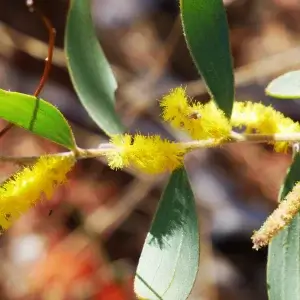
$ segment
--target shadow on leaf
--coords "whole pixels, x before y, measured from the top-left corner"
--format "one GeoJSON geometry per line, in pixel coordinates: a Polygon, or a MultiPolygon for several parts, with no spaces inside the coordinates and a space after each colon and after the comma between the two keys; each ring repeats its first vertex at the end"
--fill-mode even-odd
{"type": "Polygon", "coordinates": [[[182,168],[173,172],[170,181],[165,190],[160,201],[156,215],[149,234],[151,235],[149,242],[149,244],[157,246],[161,249],[166,247],[170,247],[169,240],[171,238],[175,235],[183,235],[185,230],[184,229],[186,225],[186,221],[190,212],[189,209],[189,204],[192,200],[192,195],[187,196],[186,191],[190,188],[187,180],[183,180],[183,176],[186,176],[185,172],[182,172],[182,168]]]}

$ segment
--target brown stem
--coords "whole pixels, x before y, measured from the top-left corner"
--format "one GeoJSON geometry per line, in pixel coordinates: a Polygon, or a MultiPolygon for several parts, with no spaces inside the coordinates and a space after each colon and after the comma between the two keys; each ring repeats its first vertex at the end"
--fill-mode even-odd
{"type": "Polygon", "coordinates": [[[55,41],[56,33],[56,31],[51,22],[39,9],[35,8],[34,9],[35,11],[40,17],[44,23],[44,24],[48,30],[49,35],[48,50],[48,55],[46,59],[44,60],[46,61],[43,74],[40,80],[39,84],[34,93],[34,96],[38,97],[44,86],[49,76],[50,71],[52,63],[53,53],[55,41]]]}
{"type": "Polygon", "coordinates": [[[8,123],[0,132],[0,139],[15,125],[11,123],[8,123]]]}
{"type": "MultiPolygon", "coordinates": [[[[33,95],[37,98],[39,96],[49,76],[50,71],[52,63],[53,53],[55,43],[56,31],[51,22],[41,11],[34,6],[34,1],[30,0],[27,0],[26,4],[32,12],[35,11],[42,20],[47,29],[49,34],[48,51],[48,55],[46,59],[44,60],[46,61],[43,73],[39,83],[33,95]]],[[[14,124],[10,123],[5,126],[5,128],[0,131],[0,139],[12,128],[14,127],[14,124]]]]}

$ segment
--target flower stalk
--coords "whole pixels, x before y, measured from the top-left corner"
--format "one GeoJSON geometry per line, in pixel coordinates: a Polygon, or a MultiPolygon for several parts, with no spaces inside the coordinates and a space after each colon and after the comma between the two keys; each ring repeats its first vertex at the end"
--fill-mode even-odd
{"type": "MultiPolygon", "coordinates": [[[[300,143],[300,133],[293,133],[287,134],[283,133],[273,134],[245,134],[232,131],[229,138],[225,140],[205,139],[207,140],[194,140],[186,142],[178,142],[176,143],[187,150],[186,153],[195,150],[207,148],[216,147],[223,145],[235,143],[251,143],[286,142],[292,144],[290,145],[300,143]]],[[[84,149],[78,148],[77,160],[90,158],[105,157],[107,153],[111,152],[118,151],[114,144],[108,143],[100,144],[98,148],[84,149]]],[[[0,162],[11,162],[19,164],[24,164],[33,163],[41,157],[42,156],[38,155],[33,156],[0,156],[0,162]]],[[[65,152],[57,153],[47,155],[45,156],[60,157],[67,156],[72,154],[72,151],[65,152]]]]}
{"type": "Polygon", "coordinates": [[[257,250],[262,247],[267,246],[276,235],[284,228],[288,225],[300,210],[300,183],[297,183],[292,190],[286,197],[283,201],[281,201],[278,207],[267,219],[260,229],[253,234],[252,239],[253,244],[253,248],[257,250]]]}

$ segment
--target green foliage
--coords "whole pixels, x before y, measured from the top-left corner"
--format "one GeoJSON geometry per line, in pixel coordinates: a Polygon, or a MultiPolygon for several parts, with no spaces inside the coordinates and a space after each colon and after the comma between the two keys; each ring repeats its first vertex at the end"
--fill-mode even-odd
{"type": "MultiPolygon", "coordinates": [[[[298,213],[289,226],[283,230],[274,238],[269,247],[267,275],[267,282],[269,298],[271,300],[281,300],[300,299],[300,262],[299,258],[300,246],[300,213],[298,213]]],[[[281,190],[280,199],[281,200],[292,190],[295,184],[300,181],[300,155],[297,153],[289,170],[281,190]]]]}
{"type": "MultiPolygon", "coordinates": [[[[135,291],[140,299],[186,300],[191,292],[198,270],[200,252],[198,223],[195,199],[185,169],[181,168],[173,172],[161,198],[149,232],[146,238],[139,262],[135,279],[135,291]]],[[[109,135],[123,132],[124,129],[115,111],[115,93],[117,84],[110,67],[99,44],[94,28],[90,10],[91,0],[70,0],[70,4],[65,35],[65,50],[69,72],[75,89],[81,102],[91,117],[102,130],[109,135]]],[[[234,101],[234,79],[226,14],[222,0],[180,0],[181,17],[187,45],[198,69],[213,99],[230,119],[234,101]]],[[[54,106],[43,100],[32,96],[0,90],[0,117],[8,121],[72,150],[76,148],[73,134],[65,118],[54,106]]],[[[267,276],[269,300],[283,300],[300,299],[300,216],[298,212],[290,225],[279,233],[273,240],[269,248],[267,276]]],[[[300,98],[300,71],[294,71],[283,75],[272,81],[265,90],[268,95],[279,98],[300,98]]],[[[119,163],[132,155],[144,167],[142,158],[132,152],[133,143],[130,136],[116,138],[117,147],[98,149],[91,151],[78,150],[76,154],[86,158],[92,153],[106,155],[119,163]],[[116,153],[108,151],[116,149],[116,153]]],[[[300,179],[300,154],[296,154],[281,191],[280,201],[286,196],[300,179]]],[[[293,125],[292,120],[288,121],[278,114],[287,129],[293,125]]],[[[201,119],[201,114],[187,114],[188,119],[201,119]]],[[[147,149],[147,159],[153,163],[151,149],[147,149]]],[[[153,139],[152,149],[157,150],[158,139],[153,139]]],[[[163,157],[171,157],[173,152],[162,151],[163,157]]],[[[228,138],[232,137],[232,127],[228,125],[228,138]]],[[[166,160],[162,160],[162,169],[166,168],[166,160]]],[[[175,113],[183,114],[183,110],[175,109],[175,113]]],[[[248,137],[240,135],[243,142],[248,137]]],[[[265,127],[273,123],[266,121],[265,127]]],[[[156,151],[156,161],[160,152],[156,151]]],[[[197,139],[194,144],[202,142],[197,139]]],[[[137,150],[142,151],[138,144],[137,150]]],[[[267,131],[266,136],[271,141],[267,131]]],[[[178,122],[180,129],[182,123],[178,122]]]]}
{"type": "Polygon", "coordinates": [[[294,99],[300,98],[300,70],[296,70],[298,71],[293,71],[286,73],[282,75],[270,82],[266,89],[266,94],[273,97],[277,98],[294,99]]]}
{"type": "Polygon", "coordinates": [[[225,11],[222,0],[181,0],[181,12],[182,20],[186,41],[195,63],[213,98],[218,105],[225,113],[227,117],[230,117],[232,111],[234,99],[234,80],[232,62],[229,41],[229,37],[227,21],[225,11]]]}
{"type": "Polygon", "coordinates": [[[99,44],[93,24],[90,9],[90,0],[71,0],[67,21],[65,36],[65,50],[67,58],[68,69],[75,89],[80,100],[91,117],[102,130],[108,134],[122,133],[124,130],[119,118],[116,113],[114,108],[115,104],[115,93],[117,84],[111,69],[99,44]]]}
{"type": "Polygon", "coordinates": [[[183,300],[187,298],[191,290],[194,283],[198,268],[199,258],[199,237],[196,207],[194,198],[185,169],[183,168],[178,170],[174,171],[160,201],[159,205],[150,230],[147,236],[140,259],[135,280],[135,291],[137,295],[143,299],[183,300]]]}
{"type": "Polygon", "coordinates": [[[0,90],[0,118],[4,119],[10,122],[26,129],[40,136],[44,137],[69,149],[73,149],[76,147],[72,131],[66,120],[58,109],[51,104],[41,99],[28,95],[15,92],[11,92],[0,90]]]}

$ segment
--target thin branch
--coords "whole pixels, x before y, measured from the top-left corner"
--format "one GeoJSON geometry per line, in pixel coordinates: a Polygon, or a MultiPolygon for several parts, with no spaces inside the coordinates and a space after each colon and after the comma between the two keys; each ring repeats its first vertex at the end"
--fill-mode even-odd
{"type": "MultiPolygon", "coordinates": [[[[195,140],[187,142],[178,142],[177,144],[185,148],[188,152],[199,149],[222,146],[227,144],[248,142],[253,143],[280,142],[287,142],[296,143],[300,142],[300,133],[293,133],[287,134],[281,133],[266,135],[268,134],[241,134],[233,131],[228,139],[219,140],[215,139],[199,140],[195,140]]],[[[86,149],[77,148],[76,158],[79,159],[95,158],[103,156],[109,152],[116,151],[120,151],[115,145],[108,143],[100,144],[98,148],[86,149]]],[[[74,155],[73,150],[68,152],[64,152],[51,154],[47,154],[32,156],[24,156],[20,157],[12,156],[0,156],[0,162],[13,162],[22,164],[31,163],[35,161],[41,157],[47,155],[47,156],[58,157],[70,155],[74,155]]]]}
{"type": "Polygon", "coordinates": [[[64,156],[71,155],[74,153],[72,152],[64,152],[60,153],[48,154],[29,156],[0,156],[0,162],[11,162],[19,164],[30,164],[36,162],[39,158],[43,156],[60,157],[64,156]]]}
{"type": "Polygon", "coordinates": [[[11,123],[8,123],[0,132],[0,139],[15,125],[11,123]]]}
{"type": "MultiPolygon", "coordinates": [[[[60,157],[72,155],[74,155],[74,151],[67,151],[69,152],[64,152],[48,154],[37,155],[31,156],[0,156],[0,162],[12,162],[20,164],[24,164],[33,163],[41,157],[43,156],[60,157]]],[[[116,151],[116,147],[114,145],[110,144],[102,144],[98,147],[100,148],[90,149],[78,149],[78,152],[76,157],[77,159],[81,159],[94,158],[102,156],[106,153],[110,151],[116,151]]]]}
{"type": "Polygon", "coordinates": [[[44,60],[46,61],[43,74],[40,81],[38,86],[34,93],[34,97],[38,97],[44,86],[49,76],[50,71],[52,64],[53,55],[54,47],[55,43],[56,31],[51,22],[40,10],[35,7],[34,6],[34,11],[39,15],[47,29],[49,34],[48,53],[48,57],[44,60]]]}
{"type": "Polygon", "coordinates": [[[244,142],[257,142],[261,143],[266,142],[299,142],[300,140],[300,133],[296,132],[298,133],[285,133],[265,134],[240,134],[240,136],[239,141],[244,142]]]}

